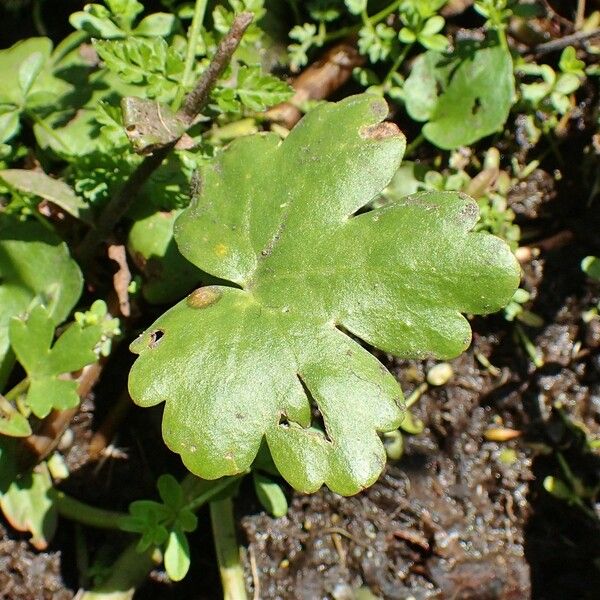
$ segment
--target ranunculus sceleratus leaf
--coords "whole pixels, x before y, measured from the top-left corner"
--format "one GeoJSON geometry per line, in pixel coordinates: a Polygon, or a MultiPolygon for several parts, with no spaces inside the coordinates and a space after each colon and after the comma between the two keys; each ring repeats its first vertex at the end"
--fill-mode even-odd
{"type": "Polygon", "coordinates": [[[165,402],[163,437],[191,471],[208,480],[237,473],[251,466],[264,436],[280,473],[296,488],[309,493],[325,483],[337,493],[352,494],[374,482],[384,466],[385,452],[378,433],[396,429],[402,421],[402,395],[398,383],[379,361],[349,334],[398,357],[457,356],[470,342],[470,326],[461,313],[484,313],[497,310],[510,300],[520,277],[515,259],[502,241],[485,233],[469,233],[478,218],[477,204],[458,193],[427,193],[406,197],[374,211],[358,212],[384,188],[398,168],[405,146],[404,136],[391,123],[380,123],[388,111],[384,101],[369,94],[317,107],[306,116],[282,143],[273,133],[237,139],[203,174],[203,190],[176,222],[176,240],[183,255],[200,268],[233,284],[200,288],[162,315],[130,348],[139,355],[130,375],[130,395],[143,407],[165,402]]]}

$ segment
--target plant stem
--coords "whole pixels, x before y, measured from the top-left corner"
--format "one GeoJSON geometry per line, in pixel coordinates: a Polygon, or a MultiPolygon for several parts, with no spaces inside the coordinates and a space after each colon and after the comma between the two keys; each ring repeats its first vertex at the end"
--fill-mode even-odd
{"type": "Polygon", "coordinates": [[[28,378],[26,377],[18,383],[10,390],[4,394],[5,399],[11,402],[16,401],[18,397],[28,389],[30,383],[28,378]]]}
{"type": "Polygon", "coordinates": [[[12,403],[7,400],[6,397],[0,394],[0,414],[2,414],[9,417],[14,414],[18,413],[17,409],[12,405],[12,403]]]}
{"type": "Polygon", "coordinates": [[[577,45],[596,37],[600,37],[600,28],[597,28],[591,31],[582,31],[540,44],[533,48],[533,54],[538,56],[561,50],[570,45],[577,45]]]}
{"type": "Polygon", "coordinates": [[[193,68],[196,57],[196,50],[201,28],[203,22],[208,0],[196,0],[194,13],[188,36],[187,49],[183,73],[180,85],[172,107],[173,111],[179,110],[186,90],[191,84],[190,80],[193,72],[193,68]]]}
{"type": "Polygon", "coordinates": [[[425,140],[424,134],[421,131],[417,136],[411,143],[407,145],[404,155],[405,157],[409,157],[425,140]]]}
{"type": "Polygon", "coordinates": [[[189,124],[201,112],[208,102],[209,94],[231,60],[233,54],[239,45],[245,31],[253,20],[253,14],[249,12],[243,12],[236,16],[228,33],[221,41],[208,67],[199,80],[196,86],[185,98],[181,112],[183,117],[187,117],[189,124]]]}
{"type": "MultiPolygon", "coordinates": [[[[387,17],[399,7],[403,0],[396,0],[376,14],[368,18],[368,22],[372,27],[387,17]]],[[[324,39],[324,43],[339,39],[356,33],[360,29],[362,24],[355,25],[346,27],[326,35],[324,39]]]]}
{"type": "Polygon", "coordinates": [[[117,560],[112,566],[109,577],[103,582],[90,591],[86,591],[80,596],[80,600],[105,600],[109,598],[113,600],[130,600],[133,596],[136,587],[142,584],[150,572],[161,560],[160,552],[151,547],[141,554],[136,550],[137,542],[133,542],[123,551],[117,560]]]}
{"type": "MultiPolygon", "coordinates": [[[[215,496],[226,490],[228,487],[232,486],[239,477],[226,477],[214,484],[214,486],[194,498],[188,503],[187,508],[192,511],[195,511],[208,502],[215,496]]],[[[192,476],[195,480],[195,476],[192,476]]]]}
{"type": "Polygon", "coordinates": [[[580,30],[584,22],[585,17],[586,5],[586,0],[578,0],[575,21],[574,25],[576,30],[580,30]]]}
{"type": "Polygon", "coordinates": [[[405,45],[402,51],[396,59],[393,64],[391,68],[388,72],[384,80],[383,84],[384,86],[389,83],[392,77],[398,70],[404,61],[408,53],[413,46],[414,42],[410,42],[412,43],[405,45]]]}
{"type": "Polygon", "coordinates": [[[231,498],[226,498],[218,501],[211,502],[210,507],[211,520],[215,547],[223,589],[223,600],[247,600],[243,569],[240,560],[234,525],[233,506],[231,498]]]}
{"type": "MultiPolygon", "coordinates": [[[[130,208],[142,187],[152,174],[169,154],[176,144],[177,140],[157,149],[152,155],[146,156],[117,194],[113,196],[99,218],[95,228],[90,228],[77,250],[77,254],[82,263],[89,263],[94,253],[96,246],[112,232],[116,224],[130,208]]],[[[195,118],[204,108],[208,101],[211,90],[231,59],[253,17],[252,13],[244,12],[236,16],[229,32],[221,41],[211,62],[194,89],[186,96],[183,107],[177,114],[190,126],[195,118]]]]}
{"type": "Polygon", "coordinates": [[[75,499],[67,495],[62,491],[52,488],[49,493],[60,515],[69,519],[85,525],[103,529],[119,529],[121,520],[127,516],[127,514],[95,507],[75,499]]]}

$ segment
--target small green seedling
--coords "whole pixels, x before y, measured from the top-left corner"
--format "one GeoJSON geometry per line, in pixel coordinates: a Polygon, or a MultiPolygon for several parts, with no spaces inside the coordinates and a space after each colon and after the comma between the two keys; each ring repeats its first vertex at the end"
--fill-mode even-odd
{"type": "Polygon", "coordinates": [[[74,260],[70,256],[66,244],[40,224],[35,222],[22,222],[11,216],[0,214],[0,388],[4,385],[9,372],[14,363],[14,356],[9,345],[9,325],[11,318],[19,315],[37,304],[43,304],[47,307],[54,325],[61,323],[68,315],[80,295],[83,283],[81,272],[74,260]]]}
{"type": "Polygon", "coordinates": [[[121,520],[121,528],[126,531],[142,534],[137,546],[138,552],[143,552],[154,546],[164,548],[164,563],[167,573],[172,581],[179,581],[186,575],[190,564],[190,553],[188,540],[185,534],[195,530],[197,526],[197,518],[186,504],[184,493],[181,486],[172,475],[167,474],[159,477],[157,485],[162,502],[147,500],[141,500],[132,502],[129,508],[130,515],[121,520]]]}
{"type": "Polygon", "coordinates": [[[426,122],[422,131],[426,139],[440,148],[451,149],[470,144],[501,129],[507,118],[515,96],[513,68],[510,52],[499,44],[474,48],[470,45],[464,44],[453,53],[445,54],[431,50],[417,57],[404,86],[403,93],[407,112],[414,120],[426,122]]]}
{"type": "Polygon", "coordinates": [[[470,326],[461,313],[479,314],[496,311],[510,301],[519,281],[519,266],[505,243],[489,234],[470,232],[479,217],[476,203],[459,193],[421,193],[368,212],[359,211],[386,186],[398,168],[404,149],[404,138],[394,125],[381,122],[388,110],[385,101],[372,95],[359,95],[334,104],[324,104],[311,111],[283,142],[274,134],[255,135],[237,140],[202,173],[202,190],[175,223],[175,239],[182,254],[199,268],[232,284],[200,288],[165,313],[130,346],[139,356],[130,373],[131,398],[144,407],[166,402],[162,430],[167,445],[179,454],[190,471],[209,480],[249,469],[264,438],[281,475],[298,490],[311,493],[324,483],[340,494],[353,494],[375,482],[385,463],[385,451],[378,433],[397,429],[402,421],[402,394],[397,382],[381,363],[348,334],[397,356],[450,358],[459,354],[470,344],[470,326]],[[321,414],[322,424],[310,417],[313,408],[321,414]]]}
{"type": "Polygon", "coordinates": [[[26,318],[13,317],[9,329],[11,345],[18,360],[26,371],[29,384],[25,402],[28,408],[39,418],[47,416],[52,409],[62,410],[78,406],[77,382],[72,379],[63,379],[61,375],[76,371],[98,359],[95,349],[104,334],[100,324],[84,326],[73,322],[52,345],[55,327],[51,317],[45,306],[37,305],[26,318]]]}

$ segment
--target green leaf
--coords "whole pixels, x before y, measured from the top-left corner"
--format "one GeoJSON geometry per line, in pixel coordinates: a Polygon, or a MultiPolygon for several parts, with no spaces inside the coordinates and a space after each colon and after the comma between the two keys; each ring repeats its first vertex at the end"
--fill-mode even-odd
{"type": "Polygon", "coordinates": [[[270,107],[287,100],[292,97],[293,91],[290,86],[276,77],[268,74],[263,74],[260,66],[241,66],[238,73],[236,92],[242,104],[251,110],[256,111],[263,111],[270,107]]]}
{"type": "Polygon", "coordinates": [[[48,38],[42,37],[38,38],[30,38],[21,41],[9,48],[0,51],[0,73],[2,73],[2,85],[0,89],[0,104],[7,104],[22,108],[25,104],[25,99],[41,71],[43,64],[49,59],[52,49],[52,41],[48,38]]]}
{"type": "Polygon", "coordinates": [[[184,60],[173,47],[169,46],[165,40],[159,37],[147,39],[130,37],[125,40],[98,40],[94,41],[94,47],[105,64],[106,68],[116,74],[126,83],[145,86],[144,95],[151,99],[155,98],[168,102],[176,91],[184,68],[184,60]]]}
{"type": "Polygon", "coordinates": [[[170,531],[164,556],[164,563],[167,574],[172,581],[179,581],[183,579],[189,570],[190,562],[190,550],[186,535],[177,527],[170,531]]]}
{"type": "Polygon", "coordinates": [[[6,519],[15,530],[32,533],[30,541],[37,550],[44,550],[53,536],[57,525],[57,512],[49,493],[52,488],[52,482],[46,463],[41,463],[34,470],[20,476],[15,458],[15,447],[13,441],[0,438],[0,507],[6,519]]]}
{"type": "Polygon", "coordinates": [[[577,499],[576,495],[568,485],[560,479],[553,476],[546,476],[543,481],[543,486],[545,490],[557,498],[563,500],[569,501],[569,502],[577,499]]]}
{"type": "Polygon", "coordinates": [[[593,256],[587,256],[582,260],[581,267],[584,272],[590,277],[600,281],[600,258],[593,256]]]}
{"type": "Polygon", "coordinates": [[[586,75],[584,70],[586,66],[585,62],[577,58],[577,54],[575,48],[571,46],[567,46],[563,51],[560,58],[559,65],[560,70],[566,73],[570,73],[582,78],[586,75]]]}
{"type": "Polygon", "coordinates": [[[423,432],[424,428],[424,424],[421,420],[416,417],[409,411],[407,411],[404,416],[404,418],[400,426],[403,431],[410,434],[417,435],[423,432]]]}
{"type": "Polygon", "coordinates": [[[581,80],[578,76],[571,73],[565,73],[560,75],[557,79],[554,87],[554,91],[566,95],[571,94],[579,88],[581,84],[581,80]]]}
{"type": "Polygon", "coordinates": [[[477,204],[458,193],[418,194],[389,204],[383,209],[355,214],[387,185],[398,168],[406,143],[394,124],[380,123],[388,111],[384,99],[364,94],[312,109],[282,143],[274,133],[236,139],[203,174],[202,192],[180,216],[174,230],[181,254],[205,271],[238,285],[201,287],[162,316],[130,346],[139,357],[131,370],[129,384],[132,397],[142,407],[166,402],[162,431],[168,447],[179,453],[189,470],[208,480],[249,469],[264,436],[278,470],[295,488],[310,493],[325,483],[337,493],[352,494],[374,482],[385,464],[385,451],[377,432],[395,430],[402,422],[402,393],[394,377],[347,332],[382,350],[404,357],[453,357],[469,346],[470,326],[461,314],[494,312],[510,300],[518,284],[519,268],[505,243],[487,234],[469,233],[478,219],[477,204]],[[319,411],[325,425],[311,427],[311,406],[319,411]]]}
{"type": "Polygon", "coordinates": [[[445,21],[443,17],[438,15],[436,15],[429,18],[425,23],[419,35],[428,36],[432,36],[440,32],[443,28],[445,24],[445,21]]]}
{"type": "Polygon", "coordinates": [[[62,181],[55,179],[40,171],[36,171],[20,169],[7,169],[0,171],[0,178],[12,187],[19,191],[43,198],[55,204],[76,218],[89,222],[89,217],[86,213],[88,206],[80,197],[78,197],[69,185],[62,181]]]}
{"type": "Polygon", "coordinates": [[[159,494],[164,504],[174,509],[179,509],[183,502],[183,492],[181,486],[174,476],[169,474],[165,474],[160,476],[157,482],[157,486],[159,491],[159,494]]]}
{"type": "Polygon", "coordinates": [[[164,524],[169,517],[169,513],[163,504],[149,500],[139,500],[131,503],[129,507],[129,515],[120,520],[119,527],[125,531],[142,534],[136,549],[140,552],[147,550],[151,546],[159,546],[166,542],[169,534],[164,524]]]}
{"type": "Polygon", "coordinates": [[[447,86],[453,61],[442,62],[442,55],[436,52],[425,52],[417,57],[414,62],[410,74],[405,83],[404,89],[406,108],[411,118],[418,121],[427,121],[432,117],[439,98],[439,91],[447,86]]]}
{"type": "Polygon", "coordinates": [[[24,97],[26,97],[33,83],[39,74],[42,68],[44,63],[48,57],[41,52],[34,52],[27,57],[21,64],[19,68],[18,75],[19,86],[24,97]]]}
{"type": "Polygon", "coordinates": [[[82,276],[77,264],[70,258],[66,244],[37,222],[22,222],[4,215],[0,215],[0,388],[3,384],[8,371],[13,363],[7,355],[9,349],[8,328],[11,317],[21,314],[33,303],[44,303],[49,309],[54,324],[60,323],[66,318],[79,297],[82,289],[82,276]]]}
{"type": "Polygon", "coordinates": [[[4,397],[0,395],[0,434],[13,437],[25,437],[31,434],[32,432],[30,425],[26,417],[16,410],[4,397]]]}
{"type": "Polygon", "coordinates": [[[514,76],[510,53],[499,45],[479,49],[462,58],[458,64],[450,57],[429,51],[417,59],[404,88],[407,110],[413,119],[430,121],[423,127],[423,133],[430,142],[443,149],[451,149],[472,143],[502,128],[507,118],[514,99],[514,76]]]}
{"type": "Polygon", "coordinates": [[[366,10],[367,6],[367,0],[344,0],[346,6],[351,13],[357,15],[366,10]]]}
{"type": "Polygon", "coordinates": [[[26,320],[13,316],[9,327],[10,341],[17,358],[27,373],[30,383],[27,395],[27,403],[35,415],[41,418],[45,417],[53,408],[61,410],[75,406],[79,403],[76,381],[59,379],[60,375],[78,370],[97,359],[94,349],[103,334],[100,324],[83,327],[77,323],[72,323],[51,347],[54,331],[54,324],[48,311],[43,305],[37,305],[30,313],[26,320]]]}
{"type": "Polygon", "coordinates": [[[440,97],[430,120],[423,128],[423,133],[428,140],[443,149],[450,149],[470,144],[502,128],[508,116],[515,94],[512,60],[509,52],[500,46],[477,50],[472,58],[466,58],[455,71],[448,86],[440,97]]]}
{"type": "Polygon", "coordinates": [[[176,301],[199,284],[203,278],[203,274],[200,270],[181,255],[173,237],[173,223],[182,210],[176,210],[169,212],[157,212],[136,220],[131,229],[128,238],[128,248],[136,264],[144,276],[142,292],[147,301],[154,304],[158,304],[176,301]]]}
{"type": "Polygon", "coordinates": [[[260,503],[271,516],[278,518],[285,516],[288,510],[288,505],[287,500],[281,486],[271,479],[254,471],[253,472],[253,480],[255,491],[260,503]]]}
{"type": "Polygon", "coordinates": [[[166,37],[171,34],[176,24],[176,18],[173,14],[158,12],[160,13],[154,13],[144,18],[133,31],[133,35],[154,37],[155,36],[162,37],[166,37]]]}
{"type": "Polygon", "coordinates": [[[372,63],[383,60],[389,55],[392,49],[392,45],[393,39],[397,36],[394,29],[380,22],[374,29],[372,26],[364,26],[359,31],[358,47],[361,54],[368,55],[369,59],[372,63]]]}
{"type": "Polygon", "coordinates": [[[1,114],[0,115],[0,142],[3,142],[13,137],[19,131],[19,116],[20,114],[18,110],[10,110],[1,114]]]}
{"type": "Polygon", "coordinates": [[[78,11],[70,15],[69,22],[75,29],[85,31],[94,37],[107,39],[122,38],[126,35],[118,26],[109,19],[95,16],[84,11],[78,11]]]}

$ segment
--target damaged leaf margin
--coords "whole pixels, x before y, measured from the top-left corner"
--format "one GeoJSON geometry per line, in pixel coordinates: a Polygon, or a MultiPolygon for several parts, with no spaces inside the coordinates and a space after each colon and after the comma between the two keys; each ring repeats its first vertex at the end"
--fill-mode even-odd
{"type": "Polygon", "coordinates": [[[166,401],[162,432],[168,446],[180,455],[190,471],[209,480],[249,469],[264,437],[281,475],[298,490],[312,493],[324,483],[334,491],[348,496],[374,483],[385,463],[385,452],[378,433],[396,429],[402,421],[402,393],[396,380],[379,361],[348,334],[396,356],[449,358],[462,352],[470,342],[470,326],[461,313],[481,314],[498,310],[509,300],[518,284],[519,268],[505,243],[490,235],[470,232],[478,217],[477,205],[464,195],[453,193],[416,194],[369,212],[358,212],[386,186],[398,168],[405,146],[404,137],[393,124],[381,123],[388,111],[384,100],[367,94],[319,106],[308,114],[283,142],[270,133],[238,139],[203,174],[203,190],[176,222],[175,233],[180,252],[196,266],[239,287],[213,286],[197,291],[162,315],[130,348],[139,356],[131,371],[129,385],[133,400],[143,407],[166,401]]]}

